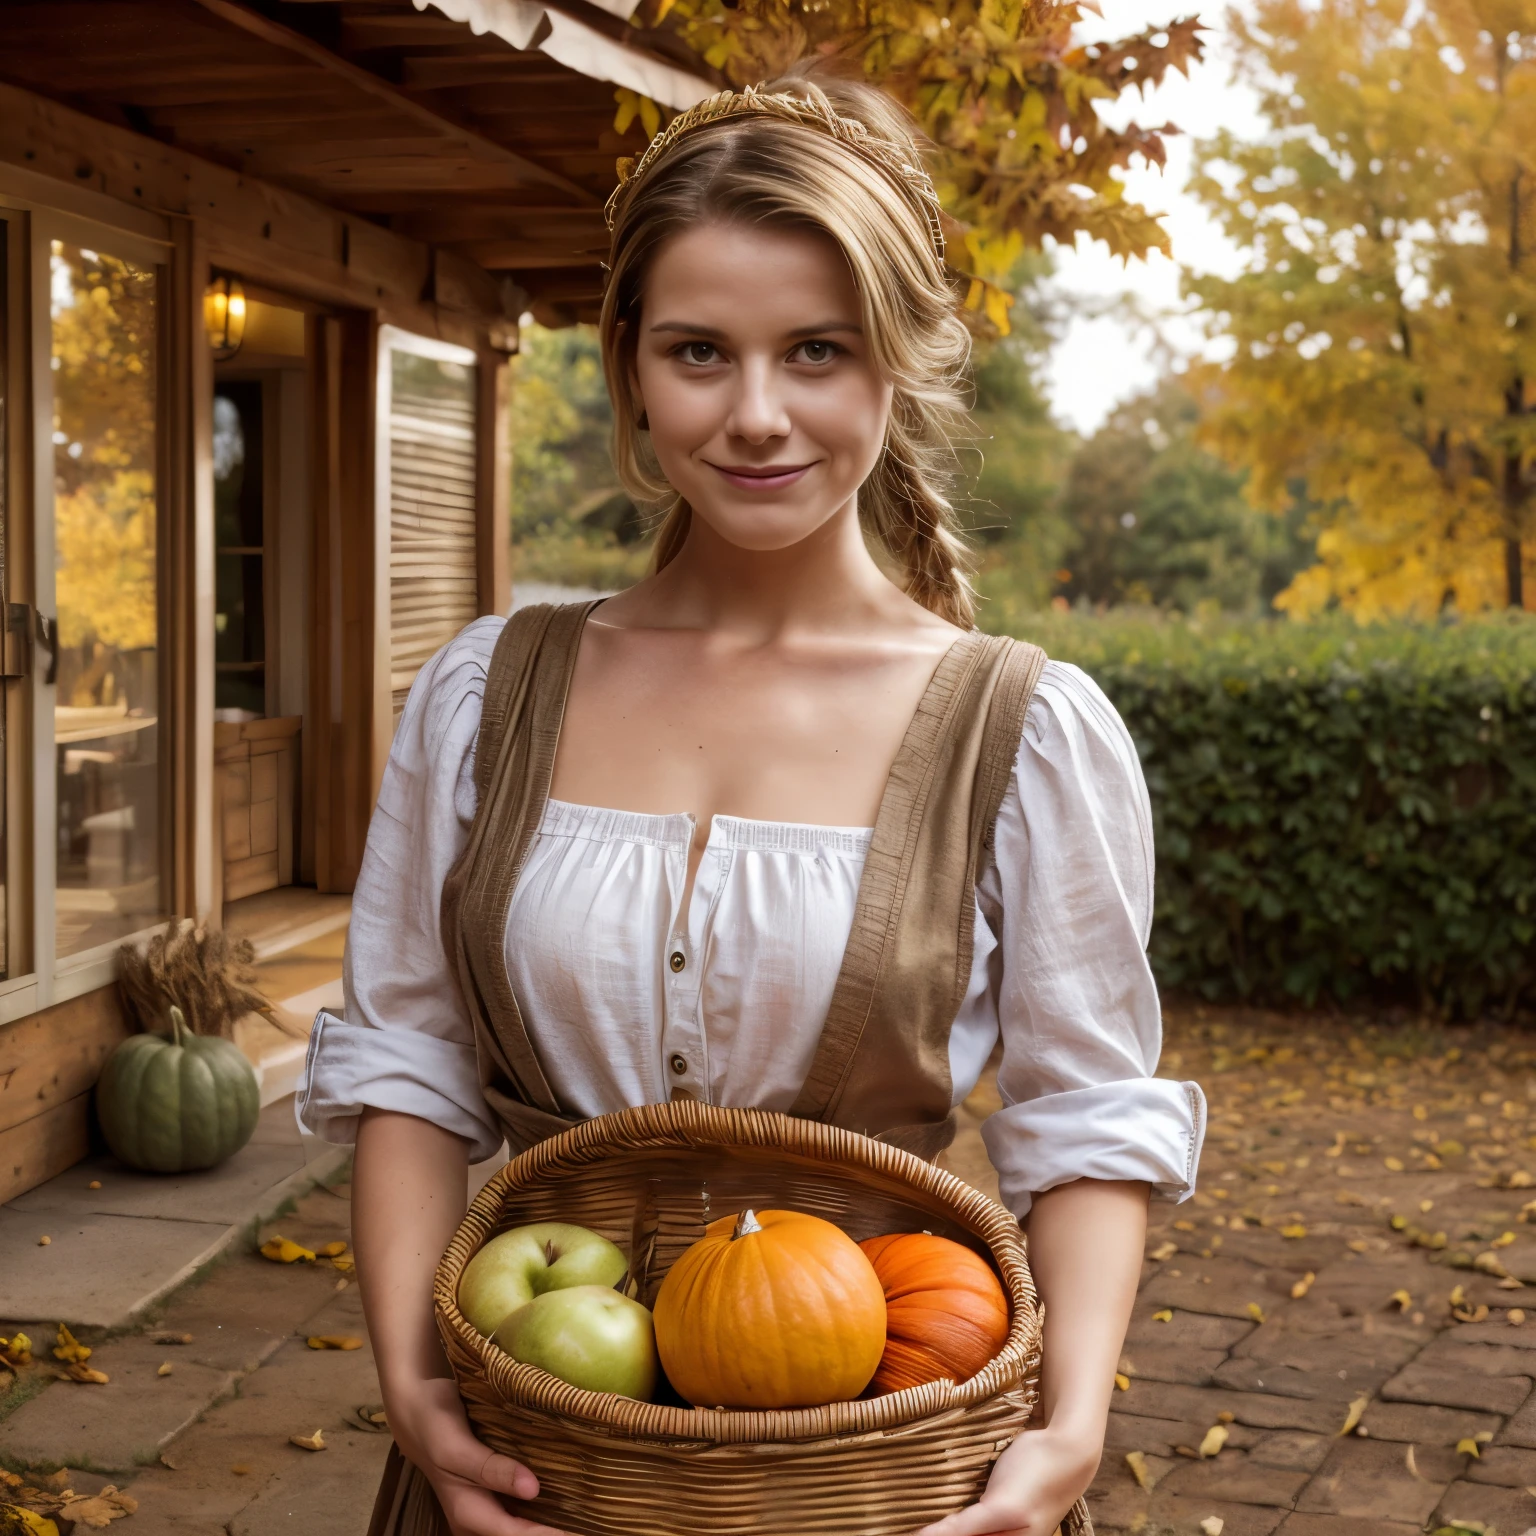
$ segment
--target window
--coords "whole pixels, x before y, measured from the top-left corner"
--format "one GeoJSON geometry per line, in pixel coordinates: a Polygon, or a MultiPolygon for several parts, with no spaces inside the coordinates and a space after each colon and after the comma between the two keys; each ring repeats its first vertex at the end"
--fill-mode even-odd
{"type": "Polygon", "coordinates": [[[216,583],[215,646],[216,684],[215,707],[222,711],[240,711],[239,719],[266,715],[264,394],[261,380],[220,381],[214,394],[213,459],[215,494],[216,583]]]}
{"type": "Polygon", "coordinates": [[[57,239],[51,245],[51,357],[53,406],[54,548],[58,659],[54,728],[57,797],[55,899],[56,955],[62,959],[142,930],[164,915],[159,721],[156,269],[57,239]]]}

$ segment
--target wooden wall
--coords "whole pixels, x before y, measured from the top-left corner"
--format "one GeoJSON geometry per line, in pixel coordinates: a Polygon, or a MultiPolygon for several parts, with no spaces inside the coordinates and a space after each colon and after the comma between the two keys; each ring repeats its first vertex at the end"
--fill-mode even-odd
{"type": "Polygon", "coordinates": [[[0,1027],[0,1203],[14,1197],[80,1160],[90,1150],[91,1092],[106,1057],[131,1031],[116,986],[101,989],[0,1027]]]}

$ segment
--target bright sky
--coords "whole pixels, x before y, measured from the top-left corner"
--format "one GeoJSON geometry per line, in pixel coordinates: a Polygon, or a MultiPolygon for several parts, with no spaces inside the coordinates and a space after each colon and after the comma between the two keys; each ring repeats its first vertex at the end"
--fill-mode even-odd
{"type": "MultiPolygon", "coordinates": [[[[1131,91],[1103,114],[1112,121],[1170,122],[1184,131],[1167,139],[1167,169],[1133,168],[1126,176],[1129,197],[1165,214],[1175,260],[1156,255],[1126,264],[1110,256],[1104,246],[1080,239],[1075,249],[1056,248],[1057,285],[1064,295],[1097,307],[1128,293],[1136,296],[1144,310],[1168,317],[1181,309],[1179,262],[1199,271],[1234,273],[1241,257],[1184,189],[1191,167],[1193,142],[1226,126],[1246,137],[1258,137],[1263,127],[1253,92],[1231,80],[1230,56],[1225,43],[1225,12],[1219,1],[1102,0],[1103,21],[1088,15],[1080,33],[1086,39],[1119,37],[1196,11],[1208,24],[1206,59],[1186,77],[1173,71],[1147,98],[1131,91]]],[[[1116,317],[1072,319],[1049,361],[1046,380],[1056,417],[1082,433],[1092,433],[1119,402],[1151,385],[1158,372],[1150,336],[1116,317]]],[[[1164,338],[1186,355],[1200,349],[1201,333],[1189,319],[1164,319],[1164,338]]]]}

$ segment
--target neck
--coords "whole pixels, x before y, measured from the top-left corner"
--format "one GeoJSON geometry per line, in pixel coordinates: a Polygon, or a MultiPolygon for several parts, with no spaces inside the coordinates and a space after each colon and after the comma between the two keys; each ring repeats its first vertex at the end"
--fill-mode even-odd
{"type": "Polygon", "coordinates": [[[806,538],[787,548],[766,551],[746,549],[725,540],[701,518],[693,516],[682,550],[647,586],[659,626],[724,630],[765,641],[792,631],[833,631],[843,629],[874,613],[888,612],[907,603],[869,554],[858,520],[856,501],[852,500],[806,538]]]}

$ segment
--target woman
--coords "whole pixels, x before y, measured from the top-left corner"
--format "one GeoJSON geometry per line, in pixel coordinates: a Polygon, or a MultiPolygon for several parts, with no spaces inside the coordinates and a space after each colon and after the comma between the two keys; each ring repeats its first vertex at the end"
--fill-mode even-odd
{"type": "Polygon", "coordinates": [[[708,103],[669,126],[613,197],[611,270],[601,327],[620,475],[637,498],[666,505],[652,577],[604,603],[476,622],[423,669],[399,725],[357,888],[346,965],[347,1019],[318,1021],[299,1116],[333,1141],[356,1138],[355,1242],[389,1420],[408,1464],[385,1481],[375,1531],[547,1536],[516,1509],[538,1489],[533,1473],[474,1440],[438,1345],[430,1312],[433,1269],[464,1210],[467,1163],[529,1144],[578,1118],[680,1096],[815,1115],[935,1155],[1000,1038],[1003,1108],[983,1129],[1006,1201],[1027,1224],[1035,1276],[1047,1305],[1041,1423],[1002,1455],[980,1504],[922,1533],[1050,1532],[1093,1477],[1141,1260],[1148,1190],[1180,1199],[1191,1191],[1204,1118],[1199,1088],[1154,1079],[1161,1024],[1146,955],[1152,861],[1148,804],[1133,747],[1115,712],[1086,676],[1020,644],[976,636],[960,538],[940,483],[969,347],[944,264],[936,199],[904,120],[876,91],[807,75],[708,103]]]}

